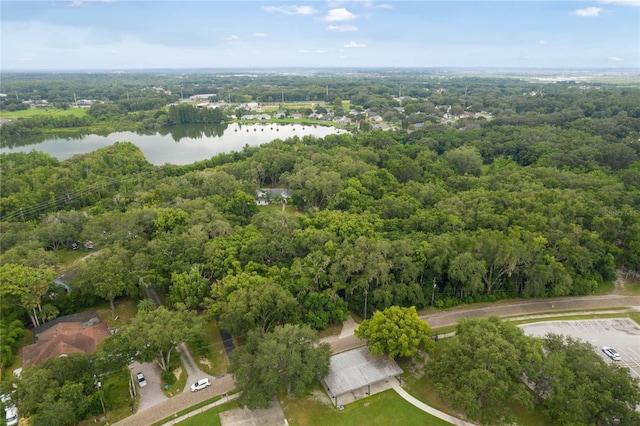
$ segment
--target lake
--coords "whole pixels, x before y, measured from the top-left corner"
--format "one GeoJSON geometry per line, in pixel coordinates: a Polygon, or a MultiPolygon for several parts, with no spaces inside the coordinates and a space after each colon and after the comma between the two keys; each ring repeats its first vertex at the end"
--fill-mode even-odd
{"type": "Polygon", "coordinates": [[[346,130],[328,126],[302,125],[295,124],[283,125],[270,123],[262,124],[249,124],[234,123],[226,125],[185,125],[177,126],[152,134],[142,134],[134,132],[117,132],[104,136],[92,134],[88,135],[67,135],[54,137],[50,136],[41,142],[20,146],[0,148],[0,153],[42,151],[62,161],[78,154],[88,153],[118,142],[130,142],[139,147],[149,163],[156,165],[169,164],[182,165],[208,159],[218,154],[241,150],[245,145],[257,146],[279,139],[284,140],[291,137],[315,136],[321,138],[330,134],[346,134],[346,130]]]}

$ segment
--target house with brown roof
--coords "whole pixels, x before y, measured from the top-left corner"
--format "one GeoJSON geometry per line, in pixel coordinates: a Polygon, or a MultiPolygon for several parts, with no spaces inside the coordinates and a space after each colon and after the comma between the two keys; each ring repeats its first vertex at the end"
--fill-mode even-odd
{"type": "Polygon", "coordinates": [[[93,353],[100,342],[111,334],[105,323],[101,323],[96,311],[59,317],[33,330],[34,343],[23,348],[22,352],[23,358],[22,365],[23,369],[33,365],[37,365],[44,360],[51,357],[64,356],[76,352],[93,353]]]}

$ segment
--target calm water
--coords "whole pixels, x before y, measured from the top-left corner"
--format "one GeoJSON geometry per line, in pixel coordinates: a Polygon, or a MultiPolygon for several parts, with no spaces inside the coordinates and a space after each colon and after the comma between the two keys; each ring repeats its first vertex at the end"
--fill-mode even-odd
{"type": "Polygon", "coordinates": [[[270,142],[276,139],[284,139],[295,136],[315,136],[320,138],[330,134],[346,133],[346,131],[335,127],[302,125],[250,124],[246,125],[233,123],[225,126],[212,126],[194,125],[176,126],[165,132],[145,135],[132,132],[116,132],[106,136],[90,135],[53,137],[40,142],[11,148],[5,147],[0,148],[0,153],[40,151],[47,153],[61,160],[67,159],[77,154],[87,153],[117,142],[130,142],[139,147],[149,162],[155,165],[160,165],[168,163],[178,165],[190,164],[197,161],[208,159],[218,154],[241,150],[246,145],[255,146],[270,142]]]}

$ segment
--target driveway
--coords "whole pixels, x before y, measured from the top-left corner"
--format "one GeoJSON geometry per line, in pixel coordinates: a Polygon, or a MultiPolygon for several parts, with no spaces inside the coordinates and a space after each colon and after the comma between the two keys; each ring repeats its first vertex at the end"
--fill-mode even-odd
{"type": "Polygon", "coordinates": [[[214,380],[214,377],[206,374],[198,368],[196,363],[191,354],[184,343],[181,343],[178,347],[183,365],[186,371],[187,375],[187,381],[183,392],[190,392],[190,386],[197,381],[201,379],[208,378],[212,381],[214,380]]]}
{"type": "Polygon", "coordinates": [[[152,407],[168,399],[161,390],[161,370],[156,363],[142,363],[134,362],[129,365],[129,368],[136,384],[136,389],[140,396],[139,412],[152,407]],[[147,386],[143,388],[139,387],[134,375],[141,371],[146,378],[147,386]]]}

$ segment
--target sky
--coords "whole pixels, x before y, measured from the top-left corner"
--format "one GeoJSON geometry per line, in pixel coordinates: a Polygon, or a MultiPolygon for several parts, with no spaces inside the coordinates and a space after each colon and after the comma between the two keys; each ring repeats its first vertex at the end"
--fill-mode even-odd
{"type": "Polygon", "coordinates": [[[368,0],[346,1],[256,1],[72,0],[66,1],[0,0],[0,71],[192,69],[234,68],[247,69],[270,68],[494,68],[630,69],[640,72],[640,0],[546,1],[460,1],[452,0],[378,1],[368,0]]]}

